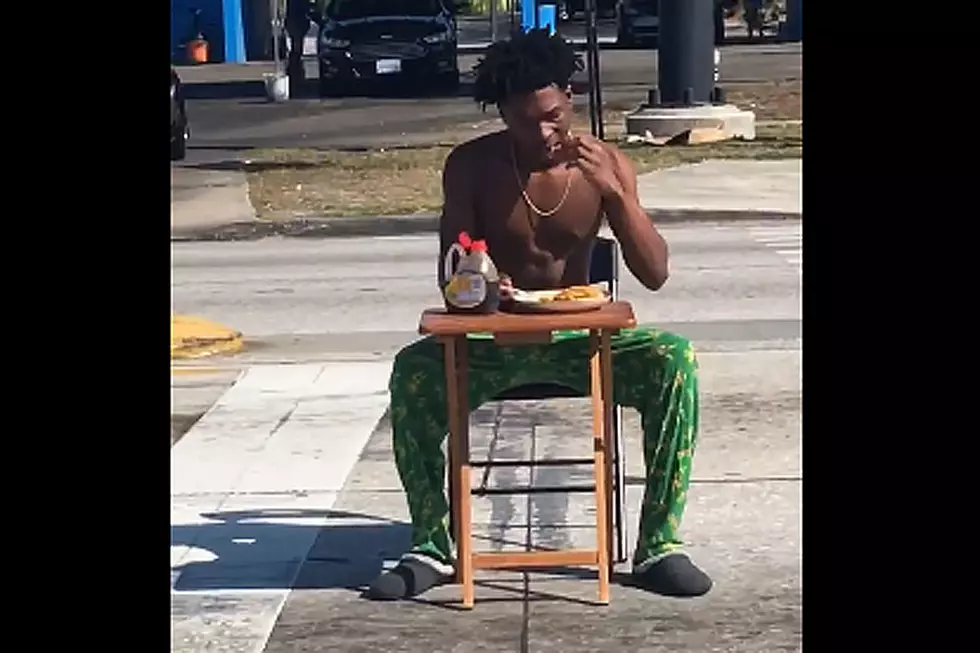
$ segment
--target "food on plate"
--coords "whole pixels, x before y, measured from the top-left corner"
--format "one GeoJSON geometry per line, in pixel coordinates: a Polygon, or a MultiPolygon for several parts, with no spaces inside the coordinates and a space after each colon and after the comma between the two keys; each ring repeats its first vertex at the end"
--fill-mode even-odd
{"type": "Polygon", "coordinates": [[[600,299],[604,297],[603,290],[599,287],[591,285],[582,285],[578,286],[573,286],[563,289],[557,293],[549,296],[541,296],[541,302],[560,301],[574,301],[592,299],[600,299]]]}

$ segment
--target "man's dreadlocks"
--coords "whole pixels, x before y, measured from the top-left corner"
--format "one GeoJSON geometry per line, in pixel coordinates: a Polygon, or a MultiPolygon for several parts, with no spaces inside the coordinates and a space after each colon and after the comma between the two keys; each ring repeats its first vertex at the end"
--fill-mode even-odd
{"type": "Polygon", "coordinates": [[[500,107],[510,96],[534,92],[553,84],[562,89],[567,88],[573,74],[583,69],[582,61],[572,47],[558,35],[551,35],[547,29],[533,29],[523,33],[517,33],[508,40],[495,42],[487,50],[486,54],[474,68],[475,76],[474,98],[484,109],[489,103],[500,107]]]}

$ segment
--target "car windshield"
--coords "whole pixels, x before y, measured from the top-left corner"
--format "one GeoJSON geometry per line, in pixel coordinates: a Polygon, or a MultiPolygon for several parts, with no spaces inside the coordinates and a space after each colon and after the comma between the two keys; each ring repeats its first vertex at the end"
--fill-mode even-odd
{"type": "Polygon", "coordinates": [[[365,18],[376,16],[433,16],[439,13],[440,9],[439,0],[332,0],[326,10],[326,15],[333,20],[345,20],[365,18]]]}

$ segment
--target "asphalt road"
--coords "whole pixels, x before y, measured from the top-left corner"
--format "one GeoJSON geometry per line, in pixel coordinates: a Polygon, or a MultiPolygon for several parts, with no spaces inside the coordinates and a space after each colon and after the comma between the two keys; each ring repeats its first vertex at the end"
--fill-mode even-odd
{"type": "MultiPolygon", "coordinates": [[[[268,636],[266,653],[323,650],[429,652],[455,650],[520,650],[583,653],[624,647],[633,651],[799,651],[801,621],[800,532],[800,276],[788,243],[799,238],[799,225],[751,223],[721,225],[690,223],[663,226],[674,257],[672,278],[660,293],[647,293],[624,271],[621,295],[633,303],[640,319],[689,336],[698,350],[702,372],[702,431],[685,527],[693,555],[715,579],[716,587],[705,599],[681,602],[653,597],[616,585],[609,608],[589,606],[596,590],[592,576],[482,574],[476,610],[466,615],[439,602],[459,600],[456,588],[441,588],[428,597],[434,604],[380,605],[362,601],[351,588],[371,580],[383,558],[391,558],[405,546],[407,512],[391,462],[390,430],[384,417],[377,425],[332,509],[333,521],[318,534],[293,589],[279,611],[261,592],[241,593],[211,583],[211,590],[174,597],[175,652],[208,651],[244,623],[257,634],[221,650],[262,650],[256,642],[268,636]]],[[[175,412],[191,416],[217,398],[240,370],[294,363],[389,360],[400,347],[414,339],[419,311],[439,300],[433,284],[433,236],[386,239],[267,240],[231,243],[176,243],[173,247],[174,311],[211,318],[242,331],[250,344],[243,355],[181,366],[223,368],[220,374],[176,377],[175,412]]],[[[503,546],[533,532],[538,544],[588,545],[589,506],[585,496],[560,501],[551,495],[527,500],[505,495],[475,506],[481,548],[503,546]]],[[[501,445],[513,452],[531,443],[546,455],[560,455],[575,443],[587,445],[587,406],[572,400],[560,405],[489,407],[474,418],[482,427],[473,451],[484,451],[492,424],[509,423],[514,437],[501,445]],[[526,437],[516,433],[515,424],[538,424],[526,437]]],[[[626,413],[628,474],[634,479],[641,473],[637,417],[626,413]]],[[[629,486],[628,539],[634,537],[640,486],[629,486]]],[[[257,527],[241,526],[226,537],[259,538],[257,527]]],[[[551,485],[574,472],[557,470],[535,481],[551,485]]]]}
{"type": "MultiPolygon", "coordinates": [[[[435,235],[404,237],[321,239],[267,239],[251,242],[173,243],[173,278],[174,312],[213,319],[241,331],[251,343],[247,352],[234,358],[237,362],[329,359],[347,352],[388,356],[414,337],[418,315],[424,307],[440,300],[434,282],[435,235]]],[[[661,226],[672,247],[674,272],[668,285],[655,295],[646,291],[627,273],[623,273],[622,294],[635,305],[639,318],[690,331],[708,347],[721,347],[733,339],[791,347],[799,335],[799,276],[790,261],[755,237],[765,225],[740,221],[727,226],[694,222],[661,226]]],[[[799,223],[776,223],[774,228],[799,236],[799,223]]]]}
{"type": "MultiPolygon", "coordinates": [[[[220,66],[180,69],[188,88],[188,112],[192,129],[189,158],[181,165],[195,165],[205,161],[233,157],[245,149],[263,147],[376,147],[418,144],[435,140],[446,131],[465,135],[473,126],[497,118],[491,109],[484,114],[471,98],[467,72],[458,95],[451,97],[416,97],[404,92],[396,96],[382,92],[372,96],[322,100],[314,97],[297,98],[278,105],[264,101],[261,77],[270,67],[259,64],[245,66],[220,66]]],[[[802,44],[795,44],[731,45],[722,48],[721,83],[726,85],[802,78],[802,44]]],[[[630,109],[641,103],[656,79],[657,52],[649,50],[610,50],[602,52],[600,73],[606,107],[630,109]]],[[[460,59],[461,71],[469,71],[479,56],[463,55],[460,59]]],[[[314,62],[308,62],[307,76],[312,80],[316,73],[314,62]]],[[[579,95],[577,102],[587,104],[587,98],[579,95]]]]}

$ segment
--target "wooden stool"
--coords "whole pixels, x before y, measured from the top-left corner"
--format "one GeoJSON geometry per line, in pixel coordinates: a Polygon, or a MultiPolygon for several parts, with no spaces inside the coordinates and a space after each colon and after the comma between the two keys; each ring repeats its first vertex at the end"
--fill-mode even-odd
{"type": "Polygon", "coordinates": [[[578,313],[465,315],[448,313],[445,309],[429,309],[423,312],[419,327],[420,334],[436,336],[445,348],[445,366],[449,431],[449,498],[454,528],[452,534],[457,547],[456,580],[463,585],[463,607],[472,608],[474,604],[474,570],[479,569],[510,569],[534,567],[596,566],[599,579],[598,596],[601,603],[609,602],[609,581],[612,564],[610,529],[612,516],[611,459],[608,436],[612,429],[613,410],[612,385],[611,334],[621,329],[634,327],[637,322],[629,302],[615,301],[595,310],[578,313]],[[470,474],[467,335],[473,333],[492,333],[497,344],[512,346],[550,342],[553,331],[587,329],[590,333],[590,387],[593,411],[594,457],[597,544],[595,549],[579,549],[556,551],[485,553],[472,551],[471,481],[470,474]]]}

